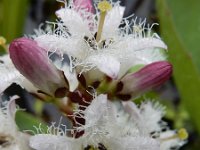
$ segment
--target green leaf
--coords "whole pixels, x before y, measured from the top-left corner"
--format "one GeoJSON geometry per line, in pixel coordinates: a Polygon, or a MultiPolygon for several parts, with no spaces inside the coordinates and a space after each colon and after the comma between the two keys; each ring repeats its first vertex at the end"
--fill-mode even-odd
{"type": "Polygon", "coordinates": [[[0,32],[1,36],[4,36],[7,40],[9,42],[15,38],[16,38],[23,35],[23,32],[25,20],[27,14],[28,2],[30,1],[26,0],[2,0],[0,4],[1,9],[0,12],[1,13],[0,18],[0,32]]]}
{"type": "Polygon", "coordinates": [[[157,6],[160,22],[161,32],[162,36],[167,44],[169,48],[169,58],[172,63],[174,67],[174,76],[176,84],[180,93],[181,98],[183,103],[187,109],[193,122],[194,122],[199,132],[200,132],[200,118],[199,120],[200,112],[200,98],[199,94],[200,84],[200,52],[198,44],[200,40],[199,32],[200,30],[200,18],[199,14],[200,6],[200,0],[187,1],[189,0],[157,0],[157,6]]]}
{"type": "Polygon", "coordinates": [[[30,114],[23,111],[20,111],[20,110],[16,112],[15,120],[16,120],[17,125],[21,131],[26,131],[24,130],[30,131],[34,133],[37,133],[36,128],[37,128],[41,127],[40,128],[45,134],[47,131],[47,126],[41,119],[37,118],[30,114]]]}

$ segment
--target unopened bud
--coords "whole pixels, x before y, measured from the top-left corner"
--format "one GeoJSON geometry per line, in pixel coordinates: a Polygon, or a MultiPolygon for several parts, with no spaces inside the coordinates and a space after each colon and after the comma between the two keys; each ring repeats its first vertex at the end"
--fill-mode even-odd
{"type": "Polygon", "coordinates": [[[92,0],[80,0],[82,1],[78,0],[73,0],[73,3],[77,10],[78,9],[85,9],[89,12],[94,13],[94,8],[92,2],[92,0]]]}
{"type": "Polygon", "coordinates": [[[29,80],[37,87],[40,89],[45,93],[47,93],[51,95],[55,95],[56,91],[61,88],[66,88],[66,90],[68,86],[65,81],[62,72],[55,67],[52,63],[50,59],[48,58],[47,51],[37,45],[37,43],[33,40],[26,38],[21,38],[14,40],[10,45],[9,49],[10,55],[10,57],[12,61],[15,66],[20,72],[23,75],[29,80]]]}
{"type": "Polygon", "coordinates": [[[144,67],[135,73],[130,73],[125,76],[121,81],[121,84],[123,84],[123,88],[122,89],[119,93],[120,96],[126,95],[128,94],[133,96],[134,97],[135,97],[153,88],[155,88],[161,85],[169,79],[172,73],[172,65],[169,63],[165,61],[161,61],[153,63],[152,63],[144,67]]]}

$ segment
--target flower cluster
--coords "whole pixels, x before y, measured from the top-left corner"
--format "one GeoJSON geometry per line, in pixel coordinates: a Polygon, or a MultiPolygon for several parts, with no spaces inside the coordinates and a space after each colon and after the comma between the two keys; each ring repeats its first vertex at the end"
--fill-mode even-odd
{"type": "MultiPolygon", "coordinates": [[[[162,119],[165,110],[157,103],[147,101],[138,106],[131,101],[145,92],[161,85],[168,80],[172,72],[172,65],[166,61],[165,52],[167,47],[157,34],[153,33],[150,26],[141,21],[138,23],[137,19],[130,21],[130,18],[123,18],[125,8],[121,6],[119,2],[115,2],[103,0],[94,3],[90,0],[75,0],[68,3],[62,1],[65,7],[55,12],[59,20],[53,23],[49,23],[44,30],[40,29],[30,38],[24,37],[14,40],[9,47],[9,54],[0,57],[0,68],[1,74],[0,85],[0,94],[13,83],[16,83],[44,102],[48,102],[49,97],[54,100],[50,101],[57,106],[72,122],[72,128],[68,127],[65,131],[58,127],[50,126],[49,130],[57,131],[52,134],[38,134],[30,136],[29,147],[38,150],[87,150],[89,149],[98,150],[168,150],[171,148],[178,148],[184,144],[187,137],[187,132],[183,129],[176,131],[170,130],[162,119]]],[[[21,143],[16,138],[20,132],[14,126],[15,131],[12,132],[12,138],[15,143],[10,145],[18,146],[21,143]]],[[[0,147],[7,144],[7,137],[4,132],[0,133],[0,147]]],[[[4,113],[1,108],[0,118],[9,115],[4,113]]],[[[16,126],[12,118],[8,120],[16,126]]],[[[22,150],[30,149],[27,147],[21,147],[22,150]]]]}
{"type": "Polygon", "coordinates": [[[89,106],[83,111],[79,110],[74,115],[74,117],[83,117],[85,120],[85,124],[75,128],[70,131],[73,132],[73,130],[80,131],[84,131],[84,134],[80,138],[76,139],[63,136],[63,130],[62,134],[57,133],[56,135],[43,134],[39,134],[31,137],[30,142],[31,147],[37,150],[58,150],[70,149],[84,150],[88,149],[111,150],[167,150],[171,148],[178,148],[184,144],[184,139],[187,138],[187,132],[183,129],[181,129],[177,132],[168,129],[167,124],[161,120],[161,119],[164,114],[164,108],[157,103],[147,101],[141,104],[139,108],[132,102],[125,102],[121,103],[118,101],[112,102],[108,100],[106,95],[100,95],[95,97],[89,106]]]}

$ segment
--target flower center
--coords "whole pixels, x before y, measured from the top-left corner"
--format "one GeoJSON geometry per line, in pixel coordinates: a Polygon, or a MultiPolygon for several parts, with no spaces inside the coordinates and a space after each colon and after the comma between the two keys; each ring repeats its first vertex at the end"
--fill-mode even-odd
{"type": "Polygon", "coordinates": [[[106,15],[108,11],[112,9],[112,6],[108,1],[104,0],[101,2],[100,3],[99,1],[98,8],[100,11],[100,19],[99,23],[98,30],[96,38],[96,40],[98,43],[101,39],[102,31],[103,31],[103,27],[106,15]]]}

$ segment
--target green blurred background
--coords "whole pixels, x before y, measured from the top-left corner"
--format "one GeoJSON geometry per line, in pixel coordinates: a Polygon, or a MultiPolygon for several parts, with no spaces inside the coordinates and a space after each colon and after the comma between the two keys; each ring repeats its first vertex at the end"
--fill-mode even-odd
{"type": "MultiPolygon", "coordinates": [[[[159,26],[154,26],[154,30],[158,33],[168,46],[169,61],[174,65],[174,72],[171,80],[162,87],[153,92],[148,93],[146,97],[148,96],[159,99],[163,104],[167,106],[167,115],[165,119],[171,127],[178,129],[182,127],[186,128],[190,134],[188,144],[183,147],[182,150],[200,150],[200,135],[199,137],[200,129],[200,17],[199,13],[200,9],[200,0],[191,0],[193,1],[185,0],[122,0],[121,4],[126,6],[125,16],[135,13],[139,17],[147,19],[147,23],[151,23],[156,22],[160,24],[159,26]]],[[[0,0],[0,36],[4,36],[7,40],[8,43],[18,37],[34,33],[34,29],[38,28],[38,26],[46,21],[51,21],[55,20],[54,12],[62,5],[54,0],[0,0]]],[[[31,118],[23,115],[18,117],[31,118]]],[[[37,108],[41,105],[37,103],[37,108]]],[[[1,53],[3,51],[1,47],[1,53]]],[[[20,119],[19,120],[20,125],[20,119]]]]}

